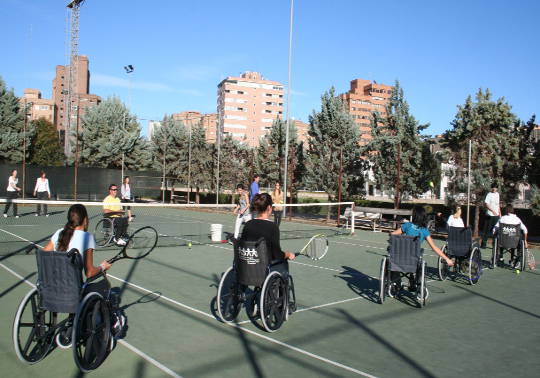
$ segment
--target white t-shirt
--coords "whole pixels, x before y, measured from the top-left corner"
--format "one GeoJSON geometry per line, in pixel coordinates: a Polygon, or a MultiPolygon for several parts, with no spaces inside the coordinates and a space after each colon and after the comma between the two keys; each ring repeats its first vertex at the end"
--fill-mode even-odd
{"type": "MultiPolygon", "coordinates": [[[[91,233],[80,230],[75,230],[70,241],[67,251],[69,251],[73,248],[76,248],[80,253],[84,259],[84,253],[89,249],[95,249],[95,240],[93,234],[91,233]]],[[[63,228],[56,231],[54,235],[51,237],[51,241],[52,241],[56,251],[58,244],[60,232],[64,229],[63,228]]]]}
{"type": "Polygon", "coordinates": [[[8,184],[7,191],[14,192],[16,191],[15,187],[17,186],[18,182],[18,178],[14,178],[13,176],[10,176],[8,182],[8,184]]]}
{"type": "Polygon", "coordinates": [[[130,200],[131,198],[131,192],[130,185],[128,184],[122,184],[121,187],[121,198],[124,199],[130,200]]]}
{"type": "Polygon", "coordinates": [[[526,234],[528,233],[528,230],[519,217],[518,217],[514,214],[509,214],[501,217],[494,227],[493,232],[494,234],[498,228],[499,228],[500,224],[519,225],[520,225],[521,230],[526,234]]]}
{"type": "Polygon", "coordinates": [[[465,226],[461,217],[457,218],[455,218],[452,214],[448,219],[447,223],[449,227],[458,227],[462,228],[465,226]]]}
{"type": "Polygon", "coordinates": [[[47,178],[43,179],[40,176],[38,179],[37,177],[36,184],[34,190],[36,192],[45,192],[50,193],[49,182],[47,178]]]}
{"type": "Polygon", "coordinates": [[[489,208],[493,209],[493,210],[497,211],[497,213],[493,213],[492,211],[488,209],[487,211],[487,215],[490,216],[499,216],[500,214],[500,196],[498,192],[489,192],[486,196],[484,203],[489,206],[489,208]]]}

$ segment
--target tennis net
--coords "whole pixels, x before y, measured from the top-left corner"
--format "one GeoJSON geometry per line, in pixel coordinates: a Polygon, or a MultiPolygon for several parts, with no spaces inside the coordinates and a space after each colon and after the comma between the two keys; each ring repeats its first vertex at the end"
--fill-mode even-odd
{"type": "MultiPolygon", "coordinates": [[[[127,215],[128,205],[133,218],[128,227],[128,234],[141,227],[153,226],[159,234],[158,247],[170,247],[224,242],[234,234],[236,216],[232,213],[235,204],[173,204],[151,203],[130,203],[121,205],[127,215]],[[211,238],[216,225],[221,225],[216,229],[221,230],[219,237],[211,238]]],[[[0,255],[4,256],[27,252],[32,245],[44,246],[55,231],[63,227],[67,220],[67,212],[70,206],[77,203],[83,204],[87,210],[89,218],[88,231],[98,235],[101,231],[99,222],[103,217],[103,203],[99,202],[12,200],[6,216],[0,217],[0,255]],[[17,217],[14,216],[13,208],[17,204],[17,217]]],[[[280,225],[281,239],[309,238],[315,234],[331,236],[351,232],[351,230],[338,226],[338,209],[343,210],[352,203],[309,203],[280,205],[284,214],[280,225]]],[[[9,201],[0,198],[0,209],[4,209],[9,201]]],[[[275,211],[271,217],[272,221],[279,212],[275,211]]]]}

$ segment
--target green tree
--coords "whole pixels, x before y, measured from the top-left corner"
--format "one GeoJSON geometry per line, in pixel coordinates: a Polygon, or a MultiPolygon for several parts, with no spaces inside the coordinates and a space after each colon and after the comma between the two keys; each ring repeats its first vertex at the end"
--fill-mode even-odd
{"type": "Polygon", "coordinates": [[[490,189],[491,183],[496,183],[502,188],[501,196],[505,202],[511,201],[517,193],[517,184],[524,178],[510,173],[519,163],[519,148],[520,142],[516,128],[517,118],[511,111],[511,107],[503,98],[493,101],[489,90],[484,91],[480,89],[476,95],[476,102],[469,95],[464,105],[459,105],[457,113],[452,123],[452,129],[444,133],[442,145],[446,148],[448,161],[455,167],[451,178],[454,192],[467,192],[468,145],[472,141],[471,170],[471,200],[476,206],[474,222],[476,236],[478,233],[479,215],[485,196],[490,189]]]}
{"type": "Polygon", "coordinates": [[[342,167],[342,192],[350,196],[362,192],[363,177],[362,172],[363,163],[360,156],[357,127],[352,118],[345,109],[341,99],[335,95],[335,90],[333,87],[321,96],[321,111],[312,113],[309,118],[308,145],[306,160],[306,183],[313,189],[324,190],[332,201],[336,200],[338,193],[340,166],[342,167]]]}
{"type": "Polygon", "coordinates": [[[410,112],[408,103],[405,99],[404,92],[400,85],[399,81],[396,81],[390,98],[386,106],[386,117],[381,117],[379,113],[374,113],[371,122],[371,131],[372,139],[366,146],[365,152],[368,157],[378,186],[387,190],[391,190],[394,196],[394,208],[399,209],[403,194],[406,193],[414,198],[429,189],[429,182],[434,180],[435,160],[430,151],[429,144],[426,138],[419,133],[429,125],[421,125],[410,112]]]}
{"type": "Polygon", "coordinates": [[[30,163],[35,165],[48,166],[62,166],[65,161],[65,156],[56,129],[52,123],[43,118],[41,118],[33,122],[36,132],[35,136],[30,146],[30,163]]]}
{"type": "Polygon", "coordinates": [[[206,133],[201,121],[201,123],[194,126],[190,126],[191,129],[188,133],[188,150],[190,146],[190,159],[188,155],[188,169],[190,173],[190,183],[192,188],[194,187],[196,191],[196,203],[200,203],[200,189],[210,189],[215,188],[214,159],[213,157],[214,153],[212,146],[206,142],[206,133]]]}
{"type": "Polygon", "coordinates": [[[237,184],[243,184],[246,189],[248,188],[252,173],[248,163],[254,160],[254,154],[252,148],[233,139],[231,135],[227,135],[222,139],[220,146],[220,167],[219,171],[220,187],[220,191],[228,189],[234,191],[237,184]]]}
{"type": "MultiPolygon", "coordinates": [[[[25,134],[24,135],[25,121],[25,113],[31,105],[27,104],[26,109],[20,105],[18,96],[17,98],[12,89],[7,89],[5,82],[0,78],[0,161],[15,163],[19,163],[23,161],[23,149],[25,134]]],[[[29,146],[34,133],[34,129],[31,123],[26,123],[26,146],[29,146]]],[[[29,153],[29,148],[26,149],[26,156],[28,159],[29,153]]]]}
{"type": "Polygon", "coordinates": [[[111,97],[94,107],[88,109],[81,119],[82,126],[79,132],[79,150],[80,162],[88,166],[112,168],[121,168],[123,156],[126,169],[136,170],[147,167],[150,157],[145,141],[140,135],[141,129],[136,117],[130,113],[124,104],[116,97],[111,97]]]}

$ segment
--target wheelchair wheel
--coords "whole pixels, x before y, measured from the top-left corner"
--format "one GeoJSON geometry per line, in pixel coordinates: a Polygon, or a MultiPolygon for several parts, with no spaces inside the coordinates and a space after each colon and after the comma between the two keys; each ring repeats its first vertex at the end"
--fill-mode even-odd
{"type": "Polygon", "coordinates": [[[272,271],[266,278],[262,288],[260,302],[260,310],[261,318],[264,328],[269,332],[273,332],[280,328],[285,319],[287,310],[287,286],[281,274],[276,271],[272,271]]]}
{"type": "Polygon", "coordinates": [[[379,281],[380,281],[379,294],[379,299],[381,304],[383,304],[386,296],[388,292],[388,290],[390,283],[390,279],[389,275],[388,264],[389,262],[388,257],[384,257],[381,263],[379,281]]]}
{"type": "Polygon", "coordinates": [[[417,285],[418,290],[417,295],[417,299],[421,308],[423,308],[426,304],[426,300],[429,294],[428,295],[428,290],[426,286],[425,277],[425,272],[426,262],[422,260],[419,281],[417,285]]]}
{"type": "Polygon", "coordinates": [[[519,244],[519,249],[515,252],[519,255],[516,257],[519,258],[521,271],[525,271],[527,268],[527,251],[523,240],[521,240],[519,244]]]}
{"type": "Polygon", "coordinates": [[[96,246],[99,247],[104,247],[110,243],[114,235],[113,225],[113,221],[109,218],[102,218],[96,225],[94,234],[95,238],[96,246]]]}
{"type": "MultiPolygon", "coordinates": [[[[448,278],[449,271],[449,267],[445,259],[444,259],[439,256],[438,259],[438,272],[439,278],[442,282],[448,278]]],[[[447,252],[447,245],[445,245],[442,250],[442,251],[446,256],[447,252]]]]}
{"type": "Polygon", "coordinates": [[[236,271],[231,266],[223,275],[219,284],[217,296],[217,308],[220,319],[224,322],[229,323],[233,321],[237,318],[241,307],[241,303],[239,299],[239,284],[238,284],[236,271]]]}
{"type": "Polygon", "coordinates": [[[81,371],[86,373],[99,367],[105,359],[108,353],[111,324],[110,317],[110,310],[108,305],[104,298],[96,292],[92,292],[85,296],[76,313],[73,328],[73,337],[72,335],[74,359],[76,364],[81,371]]]}
{"type": "Polygon", "coordinates": [[[470,253],[468,264],[467,274],[469,282],[472,285],[476,284],[479,280],[482,273],[482,261],[480,249],[478,247],[474,247],[470,253]]]}
{"type": "Polygon", "coordinates": [[[46,310],[39,308],[40,299],[38,290],[35,288],[28,292],[21,302],[16,313],[13,326],[13,339],[14,347],[17,357],[23,362],[29,364],[33,364],[42,360],[48,353],[54,341],[54,334],[56,330],[56,315],[46,310]]]}
{"type": "Polygon", "coordinates": [[[493,243],[492,251],[491,264],[491,269],[493,269],[497,266],[499,253],[498,243],[497,238],[494,238],[493,243]]]}

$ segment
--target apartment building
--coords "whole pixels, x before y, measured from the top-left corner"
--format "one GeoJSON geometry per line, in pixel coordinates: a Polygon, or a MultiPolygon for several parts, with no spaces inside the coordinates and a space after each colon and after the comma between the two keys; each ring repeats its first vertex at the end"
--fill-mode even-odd
{"type": "Polygon", "coordinates": [[[194,126],[201,124],[205,131],[205,135],[206,141],[212,143],[217,140],[216,136],[217,130],[217,113],[204,114],[197,111],[183,111],[185,112],[176,113],[172,114],[172,119],[180,121],[187,127],[194,126]]]}
{"type": "Polygon", "coordinates": [[[371,138],[371,127],[370,127],[372,112],[378,112],[382,117],[386,117],[386,105],[391,95],[393,87],[382,84],[378,84],[374,81],[359,79],[355,79],[350,82],[350,90],[346,93],[340,95],[348,112],[351,114],[356,124],[358,125],[360,134],[360,144],[365,145],[371,138]]]}
{"type": "Polygon", "coordinates": [[[307,148],[307,143],[309,127],[309,124],[304,122],[300,120],[294,120],[294,125],[296,129],[297,133],[297,138],[298,142],[304,142],[304,148],[307,148]]]}
{"type": "Polygon", "coordinates": [[[43,118],[52,123],[54,123],[55,115],[55,105],[53,99],[46,99],[42,98],[41,92],[37,89],[26,88],[28,89],[24,89],[24,93],[19,101],[22,108],[27,107],[27,115],[29,121],[36,120],[43,118]]]}
{"type": "Polygon", "coordinates": [[[259,146],[259,140],[270,130],[275,119],[283,117],[284,88],[281,83],[264,79],[260,73],[247,71],[237,77],[231,76],[226,78],[218,84],[217,96],[218,130],[223,135],[231,135],[235,139],[254,147],[259,146]]]}
{"type": "MultiPolygon", "coordinates": [[[[74,92],[71,97],[72,107],[72,111],[71,115],[72,119],[72,124],[76,124],[77,120],[77,108],[79,118],[84,114],[87,108],[95,106],[101,102],[101,97],[89,93],[90,87],[90,82],[89,61],[87,56],[76,56],[76,76],[74,80],[74,92]]],[[[57,65],[55,78],[52,83],[53,89],[52,94],[54,103],[56,107],[55,118],[54,124],[63,136],[65,127],[66,107],[64,103],[67,97],[66,95],[69,88],[69,66],[57,65]]]]}

